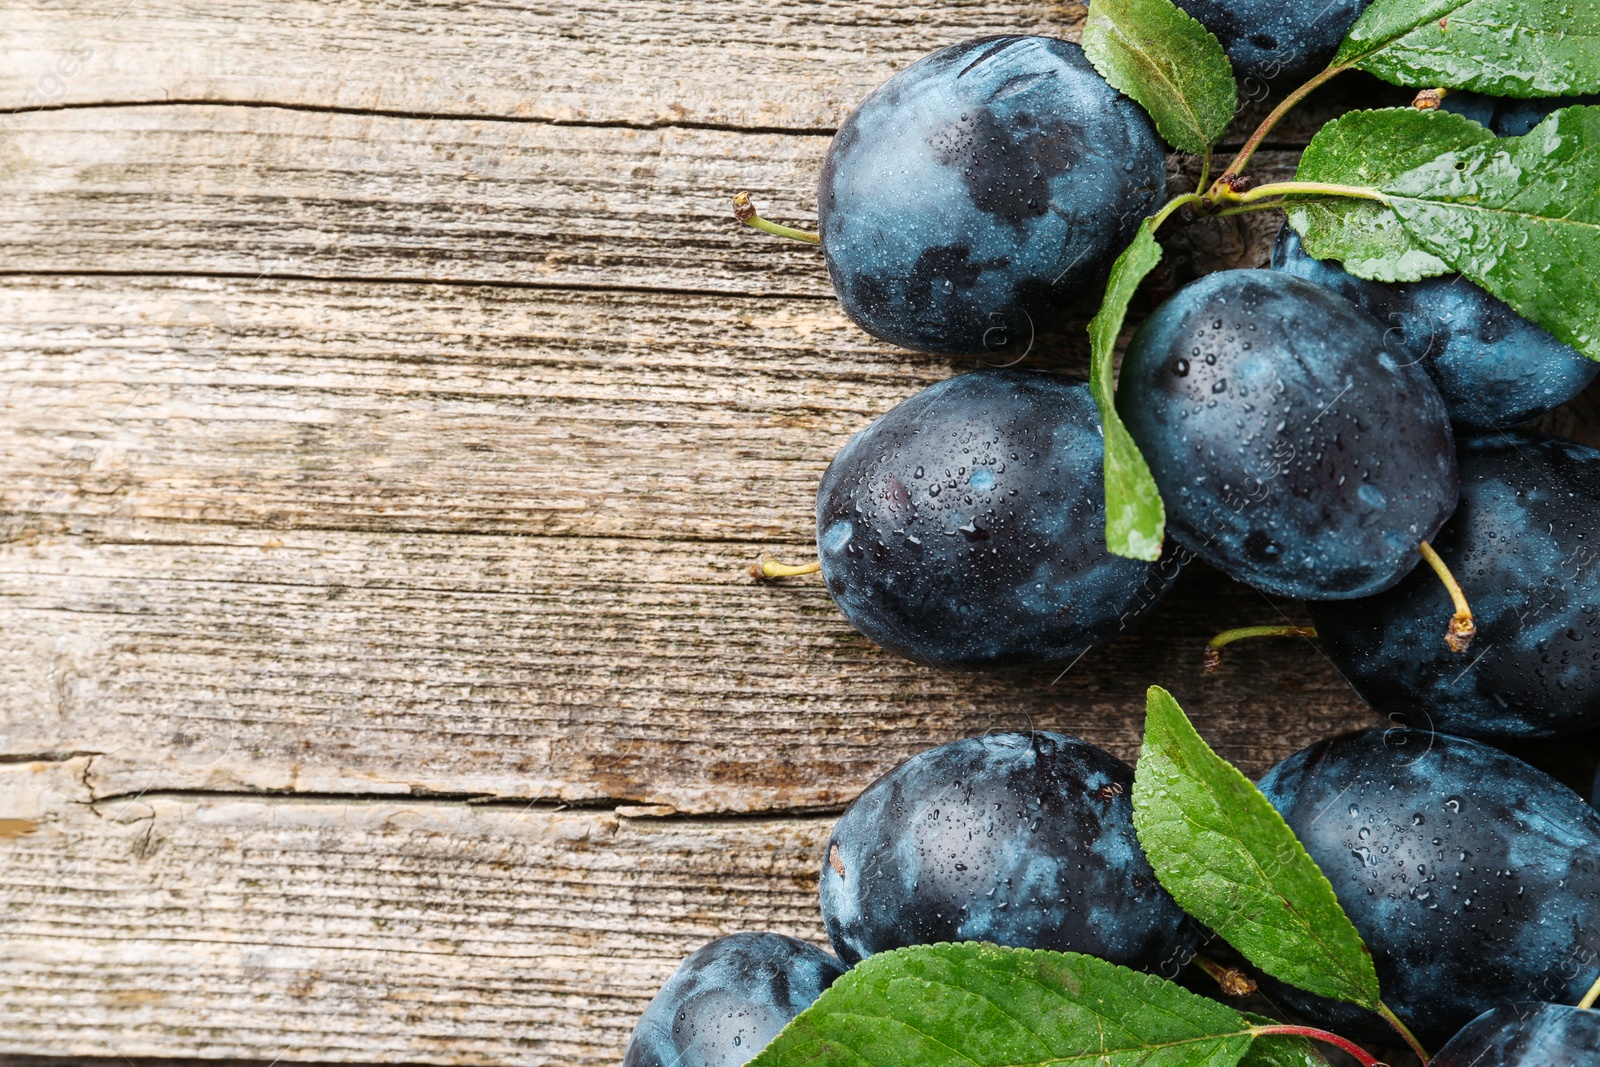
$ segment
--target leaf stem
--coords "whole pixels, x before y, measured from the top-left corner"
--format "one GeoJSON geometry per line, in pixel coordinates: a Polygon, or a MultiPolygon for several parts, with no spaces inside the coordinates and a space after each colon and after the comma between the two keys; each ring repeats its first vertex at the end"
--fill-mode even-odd
{"type": "Polygon", "coordinates": [[[819,559],[808,563],[796,565],[785,564],[771,557],[765,557],[758,562],[751,564],[749,569],[752,576],[758,579],[772,579],[792,577],[820,572],[821,568],[819,559]]]}
{"type": "Polygon", "coordinates": [[[1187,193],[1174,198],[1168,202],[1154,215],[1150,217],[1150,229],[1153,236],[1164,222],[1175,212],[1186,205],[1202,203],[1203,197],[1198,193],[1187,193]]]}
{"type": "Polygon", "coordinates": [[[1389,199],[1377,190],[1371,188],[1319,182],[1291,182],[1267,183],[1243,193],[1238,193],[1229,188],[1214,186],[1207,198],[1213,202],[1233,204],[1248,204],[1268,198],[1290,195],[1317,195],[1346,197],[1372,200],[1387,204],[1389,199]]]}
{"type": "Polygon", "coordinates": [[[1403,1039],[1417,1056],[1424,1067],[1429,1063],[1430,1057],[1420,1042],[1412,1032],[1387,1005],[1380,1001],[1378,1005],[1378,1012],[1403,1039]]]}
{"type": "Polygon", "coordinates": [[[1475,624],[1470,606],[1460,584],[1442,559],[1428,541],[1422,541],[1419,547],[1421,554],[1449,593],[1455,608],[1455,613],[1447,630],[1446,643],[1451,650],[1459,653],[1467,650],[1476,631],[1475,624]]]}
{"type": "Polygon", "coordinates": [[[1201,174],[1195,190],[1197,194],[1203,194],[1208,188],[1212,163],[1212,151],[1208,148],[1203,158],[1201,174]]]}
{"type": "Polygon", "coordinates": [[[756,229],[769,234],[813,244],[820,244],[820,234],[775,224],[759,216],[748,192],[740,192],[733,197],[734,214],[737,219],[756,229]]]}
{"type": "Polygon", "coordinates": [[[1258,625],[1230,629],[1217,634],[1209,641],[1204,657],[1203,674],[1215,674],[1221,667],[1220,650],[1237,640],[1261,637],[1295,637],[1314,638],[1318,636],[1316,628],[1294,625],[1258,625]]]}
{"type": "Polygon", "coordinates": [[[1591,1009],[1600,999],[1600,978],[1594,984],[1576,1006],[1581,1009],[1591,1009]]]}
{"type": "Polygon", "coordinates": [[[1304,98],[1331,79],[1349,68],[1348,66],[1330,66],[1293,91],[1266,117],[1236,154],[1226,169],[1218,178],[1219,183],[1240,174],[1245,166],[1268,134],[1286,114],[1304,98]]]}
{"type": "Polygon", "coordinates": [[[1215,218],[1220,218],[1256,212],[1271,210],[1282,207],[1282,201],[1270,201],[1245,204],[1209,212],[1206,217],[1215,218]]]}
{"type": "Polygon", "coordinates": [[[1310,1027],[1283,1024],[1251,1027],[1252,1036],[1286,1035],[1303,1037],[1329,1044],[1345,1052],[1357,1060],[1361,1067],[1387,1067],[1358,1045],[1336,1034],[1310,1027]]]}

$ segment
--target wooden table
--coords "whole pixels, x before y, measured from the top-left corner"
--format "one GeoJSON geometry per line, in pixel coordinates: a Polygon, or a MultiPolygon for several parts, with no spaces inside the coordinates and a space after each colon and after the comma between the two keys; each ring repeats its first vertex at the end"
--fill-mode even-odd
{"type": "MultiPolygon", "coordinates": [[[[758,5],[661,0],[382,3],[372,0],[4,0],[1,28],[0,162],[0,857],[0,1052],[15,1055],[571,1065],[615,1063],[640,1008],[686,953],[717,934],[767,928],[821,941],[814,884],[832,815],[876,775],[918,750],[962,735],[1032,726],[1073,732],[1133,758],[1148,683],[1172,687],[1219,749],[1254,774],[1319,735],[1372,720],[1312,645],[1242,648],[1218,678],[1198,674],[1200,644],[1215,629],[1299,613],[1194,567],[1141,631],[1058,670],[985,677],[917,668],[852,633],[815,579],[757,587],[744,570],[760,553],[807,554],[816,479],[845,437],[916,389],[979,364],[903,353],[868,339],[840,314],[817,252],[749,232],[730,219],[728,196],[747,188],[772,218],[813,224],[815,176],[832,127],[872,86],[932,48],[1001,29],[1076,35],[1082,8],[1043,0],[776,0],[758,5]]],[[[1203,267],[1259,265],[1276,219],[1199,225],[1177,237],[1167,290],[1203,267]]],[[[1083,371],[1086,345],[1077,326],[1042,345],[1030,363],[1083,371]]],[[[1261,161],[1286,172],[1309,128],[1290,124],[1261,161]]]]}

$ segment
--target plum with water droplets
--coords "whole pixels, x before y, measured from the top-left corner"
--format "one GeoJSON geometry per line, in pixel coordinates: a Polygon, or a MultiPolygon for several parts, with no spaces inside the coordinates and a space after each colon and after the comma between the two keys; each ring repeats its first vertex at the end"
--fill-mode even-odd
{"type": "Polygon", "coordinates": [[[1285,3],[1280,0],[1174,0],[1178,5],[1218,38],[1239,77],[1269,80],[1304,78],[1322,67],[1333,57],[1344,37],[1371,0],[1328,0],[1324,3],[1285,3]]]}
{"type": "Polygon", "coordinates": [[[953,354],[1026,352],[1038,328],[1095,292],[1111,263],[1165,192],[1165,152],[1143,110],[1104,81],[1074,42],[1013,34],[969,41],[936,52],[896,75],[866,98],[843,123],[825,155],[818,195],[820,237],[829,273],[844,311],[875,337],[915,350],[953,354]]]}
{"type": "Polygon", "coordinates": [[[1167,528],[1181,545],[1231,576],[1270,593],[1311,600],[1367,597],[1398,582],[1419,561],[1419,544],[1434,534],[1456,505],[1457,479],[1453,440],[1444,403],[1424,370],[1396,358],[1385,345],[1380,324],[1348,301],[1305,280],[1263,269],[1215,272],[1184,288],[1155,311],[1138,330],[1124,359],[1117,396],[1118,410],[1148,463],[1167,508],[1167,528]]]}
{"type": "Polygon", "coordinates": [[[950,378],[905,400],[849,440],[824,473],[817,496],[817,541],[823,579],[839,607],[855,628],[879,645],[919,662],[948,666],[983,667],[1068,660],[1118,634],[1160,599],[1179,568],[1172,557],[1152,563],[1111,555],[1104,542],[1103,441],[1098,413],[1084,381],[1057,375],[1010,370],[985,370],[950,378]]]}
{"type": "Polygon", "coordinates": [[[1484,1013],[1461,1030],[1430,1060],[1431,1067],[1591,1067],[1600,1062],[1600,1011],[1548,1003],[1526,1003],[1503,1006],[1484,1013]]]}
{"type": "Polygon", "coordinates": [[[687,957],[647,1007],[636,1026],[625,1053],[624,1067],[738,1067],[756,1056],[786,1024],[807,1007],[845,971],[838,961],[820,949],[796,939],[772,933],[736,933],[710,942],[687,957]]]}
{"type": "MultiPolygon", "coordinates": [[[[1503,752],[1476,741],[1421,730],[1368,730],[1318,742],[1281,762],[1259,784],[1321,868],[1372,955],[1386,1002],[1427,1045],[1437,1045],[1485,1010],[1522,1000],[1578,1001],[1595,975],[1585,962],[1600,959],[1600,813],[1556,779],[1503,752]]],[[[1388,1037],[1376,1015],[1269,982],[1270,995],[1335,1032],[1374,1041],[1388,1037]]]]}
{"type": "Polygon", "coordinates": [[[1132,820],[1132,769],[1114,756],[1085,742],[1052,732],[996,734],[953,742],[919,754],[879,778],[858,797],[834,827],[821,871],[821,913],[836,953],[851,965],[874,953],[904,946],[981,939],[1007,946],[1081,952],[1172,977],[1191,955],[1192,927],[1180,908],[1159,884],[1136,838],[1132,820]]]}
{"type": "Polygon", "coordinates": [[[1563,439],[1525,432],[1463,438],[1458,443],[1461,503],[1433,542],[1473,605],[1478,634],[1470,659],[1450,651],[1437,635],[1437,618],[1449,603],[1443,588],[1421,569],[1387,592],[1363,600],[1314,604],[1310,610],[1325,652],[1361,695],[1377,709],[1411,725],[1489,739],[1572,735],[1600,725],[1600,451],[1563,439]]]}
{"type": "Polygon", "coordinates": [[[1600,366],[1460,275],[1434,277],[1411,283],[1391,284],[1357,278],[1334,261],[1316,260],[1306,252],[1298,234],[1286,223],[1280,230],[1272,254],[1272,268],[1319,284],[1355,303],[1389,328],[1388,338],[1425,367],[1439,389],[1456,427],[1471,429],[1505,428],[1536,418],[1575,397],[1600,374],[1600,366]]]}

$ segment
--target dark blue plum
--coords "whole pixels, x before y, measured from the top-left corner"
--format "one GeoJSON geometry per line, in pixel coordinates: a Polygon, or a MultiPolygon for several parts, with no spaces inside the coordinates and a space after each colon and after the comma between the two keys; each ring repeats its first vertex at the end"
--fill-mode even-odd
{"type": "Polygon", "coordinates": [[[1522,99],[1498,98],[1470,91],[1455,90],[1447,93],[1441,104],[1441,109],[1462,115],[1479,123],[1499,137],[1523,136],[1554,111],[1576,105],[1591,105],[1600,103],[1600,95],[1522,99]]]}
{"type": "Polygon", "coordinates": [[[1098,413],[1083,380],[1023,371],[989,370],[958,376],[918,393],[873,422],[841,448],[822,478],[817,497],[817,544],[826,587],[853,626],[877,644],[916,661],[943,666],[986,667],[1067,660],[1121,632],[1161,597],[1179,568],[1174,559],[1148,563],[1111,555],[1104,543],[1103,443],[1098,413]]]}
{"type": "MultiPolygon", "coordinates": [[[[1321,868],[1372,955],[1386,1002],[1428,1046],[1438,1046],[1483,1011],[1513,1002],[1541,1000],[1576,1002],[1594,978],[1591,962],[1600,957],[1600,813],[1556,779],[1489,745],[1443,734],[1398,729],[1365,731],[1318,742],[1275,766],[1259,784],[1321,868]]],[[[1270,994],[1329,1029],[1366,1040],[1383,1040],[1385,1026],[1374,1016],[1272,983],[1270,994]]]]}
{"type": "Polygon", "coordinates": [[[690,955],[651,1001],[634,1029],[625,1054],[624,1067],[738,1067],[756,1056],[788,1022],[810,1005],[845,971],[838,961],[820,949],[790,937],[768,933],[739,933],[716,939],[690,955]]]}
{"type": "Polygon", "coordinates": [[[1370,0],[1332,0],[1328,3],[1287,3],[1282,0],[1175,0],[1178,6],[1190,14],[1218,38],[1240,78],[1251,77],[1266,81],[1301,79],[1324,68],[1370,0]]]}
{"type": "Polygon", "coordinates": [[[1385,348],[1382,329],[1374,319],[1329,290],[1283,273],[1260,269],[1212,273],[1178,292],[1145,321],[1124,356],[1117,407],[1148,463],[1167,507],[1167,528],[1180,544],[1227,574],[1267,592],[1308,600],[1369,596],[1399,581],[1419,561],[1419,544],[1437,531],[1457,502],[1454,445],[1443,401],[1424,371],[1397,359],[1385,348]]]}
{"type": "Polygon", "coordinates": [[[1600,1062],[1600,1011],[1546,1003],[1528,1003],[1498,1007],[1481,1015],[1456,1034],[1430,1061],[1431,1067],[1593,1067],[1600,1062]]]}
{"type": "Polygon", "coordinates": [[[915,944],[980,940],[1008,946],[1080,952],[1172,976],[1191,956],[1191,925],[1158,882],[1138,843],[1132,822],[1132,770],[1096,746],[1051,732],[998,734],[953,742],[919,754],[878,779],[859,796],[835,826],[821,872],[821,913],[836,953],[851,965],[874,953],[915,944]]]}
{"type": "Polygon", "coordinates": [[[1391,590],[1363,600],[1311,605],[1312,617],[1326,653],[1361,695],[1378,710],[1410,725],[1477,737],[1506,739],[1571,735],[1600,726],[1600,496],[1600,451],[1559,438],[1520,433],[1465,438],[1457,442],[1462,501],[1432,543],[1465,590],[1479,630],[1467,656],[1447,649],[1439,620],[1449,611],[1449,597],[1430,571],[1420,568],[1391,590]]]}
{"type": "Polygon", "coordinates": [[[950,355],[1027,350],[1038,327],[1087,297],[1165,190],[1165,155],[1149,120],[1138,106],[1112,89],[1090,65],[1077,44],[1045,37],[997,36],[945,48],[904,70],[871,94],[845,121],[826,154],[819,187],[820,234],[833,286],[847,314],[872,335],[908,348],[950,355]]]}
{"type": "Polygon", "coordinates": [[[1498,299],[1459,275],[1439,276],[1412,283],[1391,284],[1357,278],[1334,261],[1315,260],[1305,251],[1299,235],[1286,223],[1279,232],[1272,254],[1272,268],[1319,284],[1350,300],[1390,328],[1388,338],[1426,368],[1443,396],[1453,423],[1465,429],[1493,429],[1514,426],[1552,410],[1582,392],[1600,372],[1600,366],[1525,318],[1498,299]]]}

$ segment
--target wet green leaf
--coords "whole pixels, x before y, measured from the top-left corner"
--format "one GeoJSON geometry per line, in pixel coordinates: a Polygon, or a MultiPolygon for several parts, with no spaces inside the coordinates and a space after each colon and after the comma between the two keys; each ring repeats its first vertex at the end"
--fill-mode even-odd
{"type": "Polygon", "coordinates": [[[1161,136],[1176,149],[1204,155],[1221,137],[1237,109],[1237,90],[1232,68],[1219,41],[1195,19],[1168,0],[1095,0],[1088,13],[1081,39],[1086,56],[1111,85],[1139,102],[1151,116],[1161,136]]]}
{"type": "MultiPolygon", "coordinates": [[[[1351,112],[1322,127],[1304,152],[1295,180],[1375,188],[1452,150],[1494,139],[1492,135],[1475,123],[1451,112],[1402,109],[1351,112]]],[[[1390,282],[1410,281],[1451,271],[1448,264],[1416,242],[1390,207],[1370,200],[1320,198],[1296,201],[1288,209],[1290,224],[1300,233],[1308,253],[1320,259],[1339,259],[1347,270],[1360,277],[1390,282]]]]}
{"type": "Polygon", "coordinates": [[[1102,420],[1104,436],[1104,473],[1106,504],[1106,543],[1110,553],[1150,561],[1160,558],[1165,520],[1164,506],[1148,465],[1115,409],[1115,345],[1130,302],[1140,282],[1160,262],[1162,251],[1154,236],[1153,220],[1147,218],[1140,226],[1135,237],[1113,265],[1101,306],[1088,326],[1091,343],[1090,386],[1102,420]]]}
{"type": "Polygon", "coordinates": [[[1358,67],[1390,82],[1404,86],[1466,88],[1498,96],[1531,97],[1585,93],[1600,90],[1600,0],[1375,0],[1353,27],[1335,58],[1335,65],[1358,67]]]}
{"type": "Polygon", "coordinates": [[[1187,912],[1214,930],[1263,972],[1302,989],[1376,1010],[1380,1003],[1379,985],[1370,954],[1336,898],[1331,885],[1278,812],[1242,773],[1210,750],[1168,691],[1154,686],[1148,692],[1146,729],[1133,790],[1134,821],[1140,842],[1163,885],[1187,912]]]}
{"type": "MultiPolygon", "coordinates": [[[[970,943],[914,947],[876,954],[854,967],[781,1032],[749,1067],[1016,1067],[1045,1064],[1063,1067],[1233,1067],[1252,1043],[1250,1023],[1237,1011],[1160,978],[1083,955],[970,943]]],[[[1293,1061],[1264,1061],[1259,1067],[1302,1067],[1293,1061]]]]}
{"type": "Polygon", "coordinates": [[[1396,215],[1417,243],[1542,327],[1592,359],[1600,360],[1600,107],[1571,107],[1555,113],[1524,137],[1493,140],[1449,152],[1380,186],[1396,215]]]}

